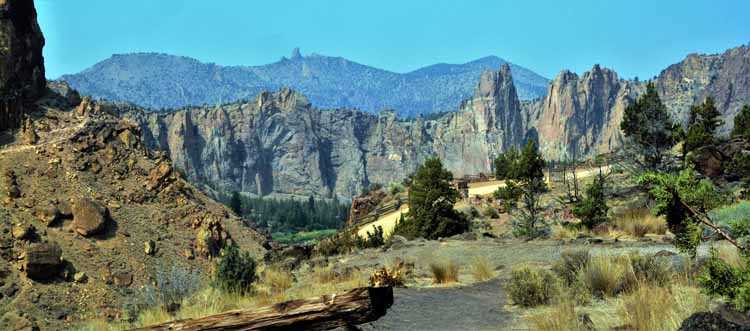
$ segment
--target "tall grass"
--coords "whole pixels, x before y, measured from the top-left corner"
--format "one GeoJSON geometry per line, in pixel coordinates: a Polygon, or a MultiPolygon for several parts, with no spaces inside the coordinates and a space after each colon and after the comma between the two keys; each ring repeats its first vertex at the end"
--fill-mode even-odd
{"type": "Polygon", "coordinates": [[[627,259],[622,257],[613,257],[601,255],[593,257],[586,267],[582,269],[578,276],[579,276],[582,282],[591,292],[594,296],[602,298],[605,297],[612,297],[619,293],[624,291],[630,287],[635,281],[635,275],[627,259]]]}
{"type": "Polygon", "coordinates": [[[563,299],[554,304],[550,309],[544,310],[533,314],[525,318],[527,323],[531,328],[531,330],[540,331],[571,331],[586,330],[586,325],[583,324],[579,318],[575,310],[575,301],[568,299],[563,299]]]}
{"type": "Polygon", "coordinates": [[[622,214],[615,216],[613,220],[616,229],[633,237],[642,237],[648,234],[655,234],[662,235],[666,234],[667,229],[667,225],[664,218],[655,216],[647,209],[635,209],[633,210],[629,210],[622,214]]]}
{"type": "Polygon", "coordinates": [[[682,286],[660,287],[643,283],[631,293],[622,297],[619,305],[618,314],[624,324],[630,326],[629,330],[640,331],[668,331],[677,330],[685,319],[695,312],[708,310],[708,299],[696,288],[682,286]]]}
{"type": "Polygon", "coordinates": [[[476,281],[485,281],[494,278],[496,274],[487,258],[483,256],[478,256],[473,258],[471,264],[471,271],[472,275],[476,281]]]}
{"type": "Polygon", "coordinates": [[[737,220],[750,219],[750,201],[742,201],[738,203],[713,210],[709,214],[711,220],[715,223],[723,225],[728,225],[732,221],[737,220]]]}
{"type": "Polygon", "coordinates": [[[460,266],[452,259],[443,259],[441,260],[435,260],[429,263],[429,269],[433,276],[434,282],[437,284],[445,284],[457,282],[459,278],[459,270],[460,266]]]}

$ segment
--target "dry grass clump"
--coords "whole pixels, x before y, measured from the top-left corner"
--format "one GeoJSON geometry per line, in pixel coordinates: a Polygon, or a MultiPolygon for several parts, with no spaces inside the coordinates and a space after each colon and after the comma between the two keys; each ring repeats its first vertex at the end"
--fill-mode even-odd
{"type": "Polygon", "coordinates": [[[575,283],[578,277],[579,272],[589,264],[591,257],[588,250],[571,250],[561,252],[559,261],[553,265],[552,270],[558,274],[565,282],[568,285],[575,283]]]}
{"type": "Polygon", "coordinates": [[[563,225],[558,223],[557,223],[550,226],[551,233],[550,237],[557,240],[574,239],[578,236],[578,232],[563,225]]]}
{"type": "Polygon", "coordinates": [[[595,296],[600,298],[607,297],[612,297],[628,289],[629,286],[635,283],[635,275],[631,267],[626,258],[603,256],[594,256],[586,267],[581,270],[578,276],[582,282],[591,292],[595,296]]]}
{"type": "Polygon", "coordinates": [[[526,317],[525,320],[532,330],[539,331],[568,331],[587,330],[588,325],[580,319],[575,310],[575,301],[569,300],[560,300],[553,305],[550,309],[538,312],[526,317]]]}
{"type": "Polygon", "coordinates": [[[705,311],[709,309],[707,298],[696,288],[680,286],[666,287],[659,287],[644,283],[637,287],[633,292],[622,297],[619,305],[618,314],[624,325],[628,326],[628,330],[643,331],[665,331],[677,330],[683,321],[692,314],[699,311],[705,311]]]}
{"type": "Polygon", "coordinates": [[[487,258],[483,256],[478,256],[473,258],[471,264],[471,272],[473,276],[476,281],[485,281],[494,278],[496,274],[487,258]]]}
{"type": "Polygon", "coordinates": [[[332,265],[328,265],[326,266],[316,266],[313,270],[312,277],[316,282],[321,283],[329,283],[334,282],[340,277],[334,270],[332,265]]]}
{"type": "Polygon", "coordinates": [[[429,263],[429,269],[433,276],[434,282],[437,284],[445,284],[457,282],[459,278],[459,270],[460,266],[452,259],[444,259],[442,260],[436,260],[429,263]]]}
{"type": "Polygon", "coordinates": [[[549,304],[559,295],[561,288],[559,278],[553,273],[547,270],[541,269],[533,269],[527,265],[512,269],[510,278],[505,285],[505,289],[509,297],[513,303],[525,307],[532,307],[549,304]]]}
{"type": "Polygon", "coordinates": [[[266,285],[274,292],[282,292],[292,287],[294,281],[294,277],[290,272],[286,271],[276,268],[270,268],[266,269],[263,275],[262,283],[266,285]]]}
{"type": "Polygon", "coordinates": [[[615,216],[613,223],[617,229],[633,237],[642,237],[648,234],[664,235],[667,231],[667,227],[666,222],[663,217],[654,216],[648,209],[637,209],[633,210],[630,210],[620,215],[615,216]]]}

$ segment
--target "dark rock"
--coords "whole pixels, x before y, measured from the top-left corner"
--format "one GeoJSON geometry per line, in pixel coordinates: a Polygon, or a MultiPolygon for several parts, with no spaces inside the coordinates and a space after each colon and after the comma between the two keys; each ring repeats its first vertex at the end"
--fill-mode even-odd
{"type": "Polygon", "coordinates": [[[53,242],[45,243],[31,245],[26,251],[25,262],[25,271],[28,277],[35,280],[48,280],[56,276],[62,264],[61,255],[62,257],[62,252],[58,244],[53,242]]]}
{"type": "Polygon", "coordinates": [[[695,313],[685,320],[684,320],[679,329],[679,331],[746,331],[750,330],[750,327],[742,326],[727,320],[717,313],[709,312],[700,312],[695,313]]]}
{"type": "Polygon", "coordinates": [[[87,199],[79,199],[74,204],[72,210],[74,219],[73,220],[73,227],[77,233],[83,236],[91,236],[101,233],[106,229],[108,213],[106,207],[97,202],[87,199]]]}

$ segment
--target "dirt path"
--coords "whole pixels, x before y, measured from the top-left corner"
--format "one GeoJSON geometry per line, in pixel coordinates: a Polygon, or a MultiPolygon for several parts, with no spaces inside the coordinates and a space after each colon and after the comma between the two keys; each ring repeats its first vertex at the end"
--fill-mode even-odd
{"type": "Polygon", "coordinates": [[[414,289],[394,289],[395,300],[394,304],[384,317],[372,323],[360,326],[362,330],[420,330],[448,331],[461,330],[509,330],[513,319],[510,313],[502,309],[506,303],[506,297],[502,290],[502,282],[499,278],[489,281],[462,287],[414,289]]]}
{"type": "Polygon", "coordinates": [[[373,222],[367,224],[359,228],[357,235],[361,237],[366,238],[366,232],[372,232],[373,226],[378,226],[382,227],[385,234],[390,234],[393,230],[401,215],[402,214],[408,213],[409,210],[408,205],[403,205],[400,209],[391,213],[385,215],[373,222]]]}

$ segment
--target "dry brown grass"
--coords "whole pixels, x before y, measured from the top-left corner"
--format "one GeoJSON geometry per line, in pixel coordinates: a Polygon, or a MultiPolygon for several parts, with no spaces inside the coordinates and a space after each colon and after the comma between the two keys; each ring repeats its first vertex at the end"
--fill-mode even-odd
{"type": "Polygon", "coordinates": [[[551,238],[558,240],[575,239],[579,233],[560,224],[554,224],[550,227],[551,231],[551,238]]]}
{"type": "Polygon", "coordinates": [[[666,287],[657,287],[643,283],[631,293],[622,297],[619,305],[618,314],[623,324],[629,326],[629,330],[642,331],[665,331],[677,330],[685,319],[695,312],[708,310],[708,299],[696,288],[676,285],[670,288],[666,287]]]}
{"type": "Polygon", "coordinates": [[[330,283],[335,281],[340,277],[333,269],[332,264],[327,266],[316,266],[313,270],[312,277],[316,282],[321,283],[330,283]]]}
{"type": "Polygon", "coordinates": [[[473,276],[476,281],[485,281],[496,277],[496,274],[487,258],[483,256],[478,256],[473,258],[471,264],[471,272],[473,276]]]}
{"type": "Polygon", "coordinates": [[[737,268],[744,269],[746,265],[746,261],[740,252],[738,248],[724,241],[722,241],[713,246],[716,251],[718,258],[728,264],[737,268]]]}
{"type": "Polygon", "coordinates": [[[433,276],[434,282],[437,284],[445,284],[457,282],[459,278],[459,272],[460,266],[454,261],[450,259],[444,259],[440,260],[436,260],[429,263],[429,269],[433,276]]]}
{"type": "Polygon", "coordinates": [[[620,215],[615,216],[613,222],[617,230],[634,237],[642,237],[648,234],[664,235],[667,231],[667,227],[666,222],[663,217],[654,216],[648,209],[633,209],[635,210],[630,210],[620,215]]]}
{"type": "Polygon", "coordinates": [[[578,276],[583,284],[589,289],[594,296],[601,297],[612,297],[621,292],[625,291],[635,283],[635,276],[628,257],[601,256],[593,256],[590,261],[580,272],[578,276]]]}
{"type": "Polygon", "coordinates": [[[549,309],[545,309],[525,317],[527,323],[531,330],[540,331],[564,331],[585,330],[585,326],[579,319],[575,310],[575,301],[567,299],[569,300],[561,300],[553,305],[549,309]]]}

